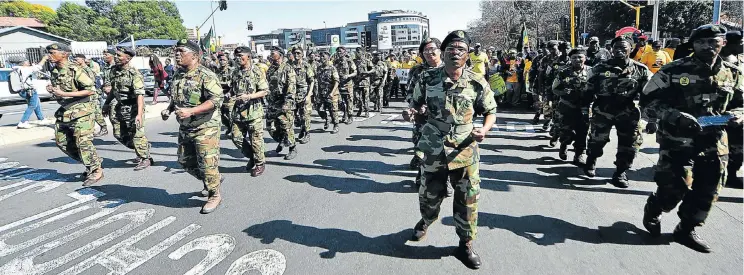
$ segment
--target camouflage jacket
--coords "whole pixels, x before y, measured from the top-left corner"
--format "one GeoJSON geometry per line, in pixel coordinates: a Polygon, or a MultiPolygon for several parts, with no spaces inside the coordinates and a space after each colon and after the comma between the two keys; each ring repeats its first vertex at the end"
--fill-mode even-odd
{"type": "Polygon", "coordinates": [[[296,86],[296,97],[297,101],[304,99],[307,95],[312,84],[313,84],[315,77],[315,73],[312,65],[307,62],[303,60],[301,64],[296,62],[292,66],[295,72],[296,86]]]}
{"type": "MultiPolygon", "coordinates": [[[[645,115],[650,119],[659,119],[659,129],[657,133],[657,139],[662,149],[682,150],[691,149],[694,154],[715,155],[728,155],[728,142],[723,127],[717,126],[704,127],[702,132],[691,133],[681,124],[685,122],[680,119],[680,112],[689,114],[697,118],[702,116],[719,115],[728,110],[727,105],[735,98],[741,98],[744,87],[744,80],[741,71],[733,64],[724,61],[719,57],[712,68],[694,57],[685,57],[668,64],[661,68],[651,79],[644,89],[641,104],[645,115]]],[[[735,114],[740,115],[744,114],[744,110],[740,107],[729,111],[735,114]]]]}
{"type": "Polygon", "coordinates": [[[414,94],[409,107],[419,110],[425,104],[427,108],[426,122],[421,131],[422,136],[416,147],[428,156],[436,158],[444,157],[450,170],[466,167],[479,161],[478,143],[472,139],[471,133],[474,128],[474,118],[479,114],[488,115],[496,113],[496,104],[493,93],[484,77],[466,69],[464,70],[462,76],[455,82],[447,76],[443,66],[423,72],[414,85],[414,94]]]}
{"type": "Polygon", "coordinates": [[[290,64],[284,62],[279,65],[272,64],[272,65],[267,72],[267,78],[269,86],[269,93],[267,97],[268,107],[271,110],[277,110],[290,111],[294,109],[296,89],[296,76],[295,72],[290,64]]]}
{"type": "Polygon", "coordinates": [[[373,72],[371,79],[372,85],[376,87],[382,85],[386,80],[387,75],[387,71],[388,69],[386,64],[382,61],[378,61],[375,65],[374,63],[373,72]]]}
{"type": "Polygon", "coordinates": [[[634,101],[641,92],[653,73],[644,65],[631,59],[626,59],[625,63],[618,66],[611,64],[611,60],[606,62],[602,62],[588,71],[587,95],[593,102],[593,110],[600,114],[609,115],[617,115],[631,109],[638,109],[634,101]]]}
{"type": "Polygon", "coordinates": [[[172,104],[179,108],[192,108],[200,105],[210,100],[215,107],[210,111],[184,119],[177,119],[182,128],[193,129],[202,129],[212,127],[220,127],[220,109],[223,99],[223,90],[220,85],[217,75],[206,67],[200,65],[196,68],[188,72],[179,69],[171,82],[172,104]]]}
{"type": "Polygon", "coordinates": [[[597,65],[601,62],[603,62],[611,58],[613,58],[612,57],[609,51],[603,48],[600,48],[597,52],[593,53],[591,53],[587,52],[585,64],[593,67],[597,65]]]}
{"type": "MultiPolygon", "coordinates": [[[[82,67],[81,65],[81,67],[88,77],[94,80],[94,83],[96,78],[96,73],[92,68],[87,66],[86,67],[82,67]]],[[[95,89],[95,92],[91,97],[92,100],[98,100],[99,96],[100,96],[101,90],[97,89],[95,89]]]]}
{"type": "Polygon", "coordinates": [[[539,66],[537,68],[537,77],[540,89],[537,94],[543,95],[547,93],[551,89],[549,89],[552,83],[552,79],[549,79],[548,74],[548,69],[557,59],[557,57],[553,57],[549,55],[547,55],[541,59],[539,66]]]}
{"type": "Polygon", "coordinates": [[[546,90],[546,97],[551,98],[556,95],[553,91],[552,85],[555,78],[559,72],[567,67],[569,62],[569,58],[565,56],[561,56],[556,59],[552,60],[551,64],[545,67],[545,73],[544,86],[546,90]]]}
{"type": "MultiPolygon", "coordinates": [[[[219,83],[224,90],[229,91],[231,80],[232,75],[235,70],[228,66],[218,68],[214,71],[217,76],[218,76],[219,82],[219,83]]],[[[224,96],[230,96],[229,92],[224,96]]]]}
{"type": "MultiPolygon", "coordinates": [[[[736,65],[740,72],[744,72],[744,54],[739,54],[733,55],[723,59],[735,65],[736,65]]],[[[742,91],[737,91],[736,96],[734,96],[727,106],[727,109],[730,110],[738,108],[744,108],[744,97],[737,95],[741,95],[742,91]]],[[[742,88],[740,85],[738,88],[742,88]]]]}
{"type": "MultiPolygon", "coordinates": [[[[51,85],[60,89],[65,92],[75,92],[84,90],[95,91],[95,85],[94,80],[89,77],[80,66],[69,63],[61,67],[55,66],[51,72],[51,85]]],[[[62,122],[69,122],[75,119],[89,115],[93,113],[95,109],[94,104],[91,100],[92,96],[63,98],[54,96],[60,105],[59,110],[55,113],[55,117],[62,120],[62,122]]]]}
{"type": "Polygon", "coordinates": [[[230,93],[235,96],[236,103],[233,108],[232,113],[232,119],[238,121],[251,121],[264,118],[262,99],[255,99],[248,101],[241,101],[236,98],[242,95],[257,93],[261,91],[268,91],[269,87],[265,76],[262,70],[257,66],[251,66],[249,70],[237,69],[232,72],[230,83],[230,93]]]}
{"type": "Polygon", "coordinates": [[[342,77],[351,75],[357,73],[357,68],[353,61],[348,57],[339,57],[334,60],[334,65],[340,78],[339,90],[344,91],[348,93],[348,91],[353,89],[353,77],[343,80],[342,77]]]}
{"type": "MultiPolygon", "coordinates": [[[[425,63],[414,66],[412,69],[411,68],[408,75],[409,77],[409,85],[408,87],[409,91],[408,91],[406,100],[410,103],[412,99],[413,93],[414,85],[420,77],[423,72],[427,70],[432,69],[433,68],[427,64],[429,63],[423,62],[425,63]]],[[[443,62],[439,65],[443,66],[443,62]]],[[[390,79],[387,80],[390,81],[390,79]]]]}
{"type": "Polygon", "coordinates": [[[588,108],[592,100],[587,95],[586,87],[587,85],[589,66],[585,66],[578,71],[569,66],[559,71],[553,82],[552,87],[555,94],[560,97],[560,104],[562,104],[572,108],[588,108]]]}
{"type": "Polygon", "coordinates": [[[145,96],[144,79],[141,73],[136,69],[128,65],[126,66],[115,66],[111,69],[110,76],[105,82],[104,86],[111,86],[112,95],[116,98],[118,102],[125,104],[133,105],[137,104],[136,97],[140,95],[145,96]]]}
{"type": "Polygon", "coordinates": [[[337,97],[339,93],[339,89],[336,85],[340,82],[338,73],[335,67],[327,64],[318,67],[317,74],[318,94],[320,99],[324,99],[328,100],[333,98],[335,96],[337,97]]]}
{"type": "Polygon", "coordinates": [[[371,83],[371,79],[375,73],[375,68],[374,64],[370,60],[365,57],[358,57],[355,61],[355,65],[357,70],[357,74],[355,78],[355,82],[356,86],[361,87],[369,87],[371,83]]]}

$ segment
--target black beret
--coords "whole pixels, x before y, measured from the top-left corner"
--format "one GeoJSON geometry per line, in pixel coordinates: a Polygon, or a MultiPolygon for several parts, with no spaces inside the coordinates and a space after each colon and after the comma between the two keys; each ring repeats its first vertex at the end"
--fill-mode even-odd
{"type": "Polygon", "coordinates": [[[629,45],[633,45],[633,41],[632,38],[623,36],[619,36],[612,39],[612,41],[610,43],[611,46],[614,46],[615,43],[623,42],[627,42],[629,45]]]}
{"type": "Polygon", "coordinates": [[[200,52],[200,47],[198,43],[196,41],[184,39],[182,39],[178,41],[177,40],[176,47],[183,47],[195,52],[200,52]]]}
{"type": "Polygon", "coordinates": [[[298,51],[304,52],[304,49],[299,45],[295,45],[290,48],[290,52],[294,52],[296,50],[300,50],[298,51]]]}
{"type": "Polygon", "coordinates": [[[583,48],[575,48],[571,50],[568,55],[571,56],[577,54],[581,54],[586,55],[586,50],[583,48]]]}
{"type": "Polygon", "coordinates": [[[698,39],[705,38],[721,37],[725,36],[727,31],[725,27],[715,24],[707,24],[698,27],[692,31],[690,37],[689,41],[694,41],[698,39]]]}
{"type": "Polygon", "coordinates": [[[569,43],[565,41],[560,41],[559,45],[558,46],[559,49],[562,50],[567,50],[571,48],[569,43]]]}
{"type": "Polygon", "coordinates": [[[440,50],[444,51],[444,50],[450,43],[455,42],[462,42],[467,43],[468,47],[471,42],[471,40],[467,32],[466,32],[462,30],[457,30],[448,34],[445,38],[440,46],[440,50]]]}
{"type": "Polygon", "coordinates": [[[441,41],[436,38],[427,38],[421,43],[418,49],[419,54],[423,54],[424,49],[428,44],[433,43],[436,48],[440,48],[441,46],[441,41]]]}
{"type": "Polygon", "coordinates": [[[662,42],[658,40],[656,40],[651,43],[652,45],[652,47],[663,47],[662,42]]]}
{"type": "Polygon", "coordinates": [[[47,51],[55,50],[57,51],[70,52],[71,50],[69,46],[65,44],[59,43],[55,43],[48,45],[46,48],[47,51]]]}
{"type": "Polygon", "coordinates": [[[726,34],[726,40],[730,43],[738,44],[742,39],[742,32],[740,31],[728,31],[726,34]]]}
{"type": "Polygon", "coordinates": [[[346,48],[342,46],[340,46],[336,48],[338,49],[336,50],[342,50],[340,49],[346,50],[346,48]]]}
{"type": "Polygon", "coordinates": [[[560,42],[557,40],[551,40],[546,43],[546,47],[550,48],[554,47],[559,46],[560,42]]]}
{"type": "Polygon", "coordinates": [[[325,55],[329,56],[331,55],[329,51],[325,49],[321,49],[317,51],[319,52],[318,53],[321,55],[325,55]]]}
{"type": "Polygon", "coordinates": [[[245,46],[239,46],[234,50],[234,54],[237,55],[243,53],[245,53],[252,54],[252,50],[249,47],[245,46]]]}
{"type": "Polygon", "coordinates": [[[131,48],[127,47],[121,47],[121,46],[116,48],[117,51],[122,52],[132,57],[136,56],[136,52],[131,48]]]}
{"type": "Polygon", "coordinates": [[[116,53],[116,50],[112,48],[108,48],[102,52],[105,54],[106,53],[113,55],[117,54],[116,53]]]}
{"type": "Polygon", "coordinates": [[[74,58],[81,58],[86,59],[86,56],[83,54],[76,54],[75,53],[74,58]]]}

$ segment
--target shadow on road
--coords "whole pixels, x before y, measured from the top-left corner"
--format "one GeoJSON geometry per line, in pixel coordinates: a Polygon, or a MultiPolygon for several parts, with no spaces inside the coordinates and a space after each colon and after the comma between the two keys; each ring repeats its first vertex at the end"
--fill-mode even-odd
{"type": "Polygon", "coordinates": [[[408,151],[412,151],[412,148],[400,149],[391,149],[382,147],[372,146],[366,146],[344,145],[336,145],[332,146],[324,147],[321,149],[325,152],[328,152],[341,154],[350,153],[376,153],[381,156],[388,157],[393,157],[397,154],[407,154],[408,151]]]}
{"type": "Polygon", "coordinates": [[[347,138],[347,140],[352,141],[368,140],[373,141],[388,141],[407,142],[411,142],[411,138],[408,138],[396,136],[376,135],[351,135],[351,136],[347,138]]]}
{"type": "Polygon", "coordinates": [[[286,180],[297,183],[306,183],[312,186],[341,194],[362,193],[414,193],[418,191],[412,186],[413,182],[409,181],[389,183],[382,183],[372,180],[366,179],[326,176],[327,175],[290,175],[283,178],[286,180]]]}
{"type": "Polygon", "coordinates": [[[367,237],[358,232],[332,228],[319,228],[295,224],[286,220],[276,220],[251,226],[242,231],[248,235],[258,239],[265,244],[270,244],[279,239],[309,247],[317,247],[327,250],[319,254],[320,258],[329,259],[335,258],[338,253],[365,253],[390,257],[412,259],[440,259],[451,255],[456,247],[412,246],[405,245],[413,233],[413,229],[407,229],[394,233],[373,237],[367,237]]]}
{"type": "Polygon", "coordinates": [[[412,131],[412,126],[392,126],[394,125],[386,126],[375,126],[361,125],[357,127],[358,129],[381,130],[387,130],[391,132],[398,131],[404,131],[408,132],[412,131]]]}
{"type": "MultiPolygon", "coordinates": [[[[198,192],[194,192],[175,194],[170,194],[163,189],[148,187],[135,187],[116,184],[104,184],[91,187],[106,194],[96,200],[103,201],[113,199],[123,199],[129,202],[138,202],[151,205],[162,206],[172,208],[184,208],[201,207],[204,203],[203,201],[190,198],[198,194],[198,192]]],[[[195,189],[199,188],[195,179],[195,189]]]]}
{"type": "MultiPolygon", "coordinates": [[[[651,238],[648,233],[632,224],[620,221],[608,227],[601,227],[595,229],[573,224],[560,219],[538,215],[531,215],[519,217],[481,212],[478,216],[478,226],[493,229],[505,229],[534,243],[543,246],[548,246],[566,242],[566,240],[571,240],[594,244],[608,243],[630,245],[668,245],[672,239],[667,236],[656,239],[651,238]]],[[[452,217],[446,217],[441,220],[444,225],[454,226],[454,221],[452,217]]]]}

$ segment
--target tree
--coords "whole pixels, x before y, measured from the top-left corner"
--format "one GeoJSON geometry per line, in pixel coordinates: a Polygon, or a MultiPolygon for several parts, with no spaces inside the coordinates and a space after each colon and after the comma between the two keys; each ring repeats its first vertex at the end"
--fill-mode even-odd
{"type": "Polygon", "coordinates": [[[63,2],[57,10],[57,17],[49,26],[49,31],[54,34],[76,41],[106,41],[114,44],[119,33],[112,25],[112,21],[107,18],[102,16],[91,9],[71,2],[63,2]]]}
{"type": "Polygon", "coordinates": [[[132,35],[137,39],[147,38],[164,39],[182,39],[187,37],[183,21],[177,8],[173,2],[160,0],[156,1],[122,1],[117,3],[114,7],[109,16],[115,28],[119,31],[118,40],[122,40],[132,35]]]}
{"type": "Polygon", "coordinates": [[[569,4],[565,1],[558,1],[541,0],[537,1],[480,1],[481,19],[470,22],[468,28],[475,42],[505,50],[516,46],[521,37],[520,29],[522,24],[526,25],[531,45],[536,47],[536,42],[539,38],[550,40],[560,30],[559,21],[560,17],[568,13],[569,4]]]}
{"type": "Polygon", "coordinates": [[[21,1],[4,1],[0,3],[0,16],[11,17],[24,17],[35,18],[39,20],[45,24],[48,24],[56,18],[56,14],[54,10],[44,5],[40,4],[32,4],[27,2],[21,1]]]}
{"type": "Polygon", "coordinates": [[[94,11],[101,15],[107,16],[113,9],[115,2],[112,0],[85,0],[85,4],[94,11]]]}

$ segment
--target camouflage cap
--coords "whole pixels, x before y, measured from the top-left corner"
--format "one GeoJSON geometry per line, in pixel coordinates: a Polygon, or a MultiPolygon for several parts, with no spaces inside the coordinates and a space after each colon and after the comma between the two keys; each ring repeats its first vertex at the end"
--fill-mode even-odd
{"type": "Polygon", "coordinates": [[[196,41],[184,39],[182,39],[178,41],[177,40],[176,47],[182,47],[190,50],[195,52],[199,52],[200,50],[199,44],[196,41]]]}
{"type": "Polygon", "coordinates": [[[690,37],[689,41],[694,41],[698,39],[705,38],[721,37],[725,37],[727,31],[725,27],[715,24],[707,24],[698,27],[692,31],[690,37]]]}
{"type": "Polygon", "coordinates": [[[421,43],[418,49],[419,53],[423,53],[424,49],[428,44],[433,43],[436,48],[440,48],[441,46],[441,41],[436,38],[427,38],[421,43]]]}
{"type": "Polygon", "coordinates": [[[132,57],[136,56],[136,52],[131,48],[127,47],[123,47],[121,46],[116,48],[117,52],[122,52],[132,57]]]}
{"type": "Polygon", "coordinates": [[[243,53],[252,54],[252,49],[246,46],[238,46],[234,51],[234,55],[242,54],[243,53]]]}
{"type": "Polygon", "coordinates": [[[70,52],[71,50],[69,46],[65,44],[61,43],[55,43],[48,45],[46,48],[47,51],[56,50],[54,51],[70,52]]]}
{"type": "Polygon", "coordinates": [[[457,30],[448,34],[443,41],[440,47],[440,50],[444,51],[445,49],[450,43],[455,42],[463,42],[468,45],[471,43],[470,37],[469,37],[468,33],[462,30],[457,30]]]}

